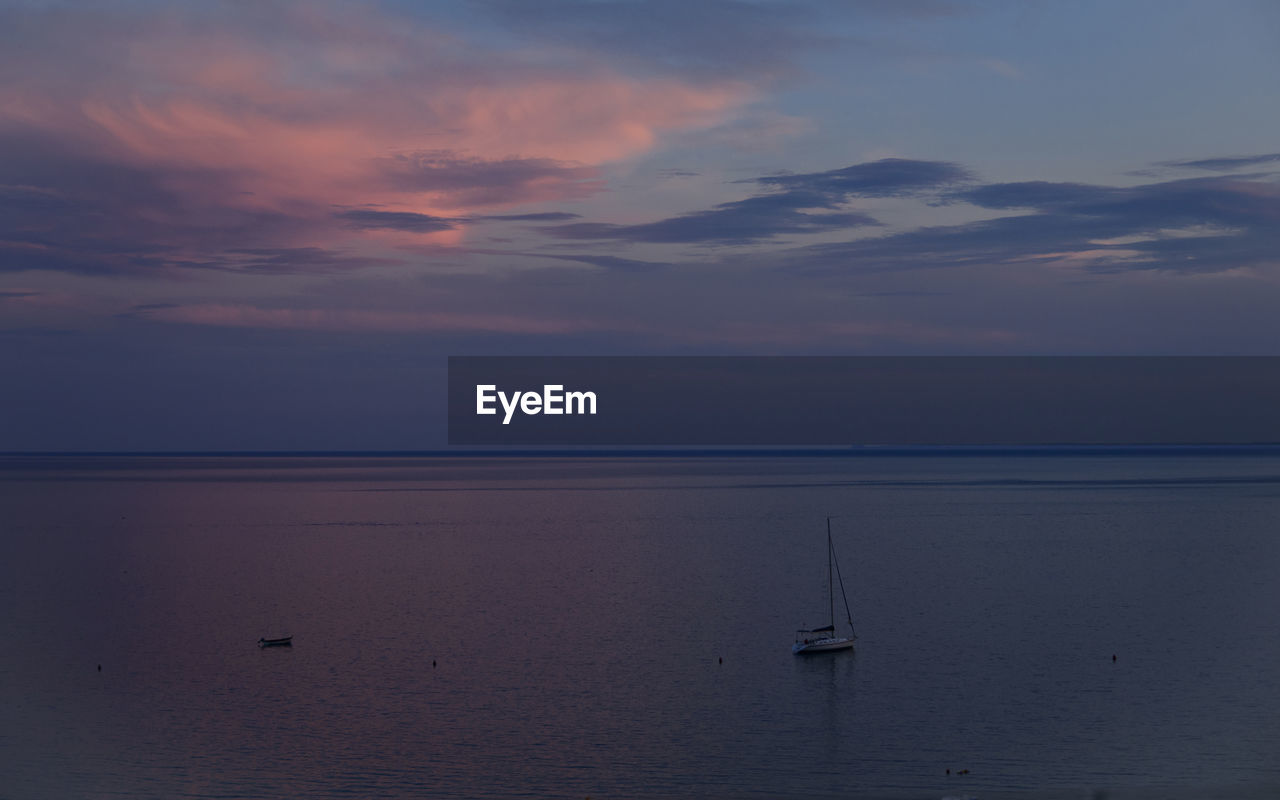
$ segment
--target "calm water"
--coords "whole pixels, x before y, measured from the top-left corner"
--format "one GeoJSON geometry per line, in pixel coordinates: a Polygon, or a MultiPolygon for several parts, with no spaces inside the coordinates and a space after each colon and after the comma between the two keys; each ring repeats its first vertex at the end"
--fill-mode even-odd
{"type": "Polygon", "coordinates": [[[0,798],[87,797],[1054,797],[1275,797],[1280,782],[1280,460],[1278,455],[635,460],[6,458],[0,466],[0,798]],[[858,651],[800,660],[789,653],[795,627],[825,623],[825,516],[830,515],[859,634],[858,651]],[[257,638],[293,634],[293,648],[259,650],[257,638]]]}

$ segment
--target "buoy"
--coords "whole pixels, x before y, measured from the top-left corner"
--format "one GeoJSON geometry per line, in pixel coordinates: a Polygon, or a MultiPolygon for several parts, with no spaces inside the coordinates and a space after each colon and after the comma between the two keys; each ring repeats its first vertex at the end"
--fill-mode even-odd
{"type": "Polygon", "coordinates": [[[432,664],[433,668],[435,668],[437,664],[436,660],[434,659],[433,658],[432,664]]]}
{"type": "Polygon", "coordinates": [[[1114,664],[1117,660],[1117,656],[1114,654],[1113,653],[1112,660],[1114,664]]]}
{"type": "Polygon", "coordinates": [[[721,657],[718,658],[718,663],[721,664],[723,664],[723,658],[721,657]]]}
{"type": "Polygon", "coordinates": [[[102,670],[102,666],[103,665],[99,664],[97,666],[97,671],[101,672],[102,670]]]}

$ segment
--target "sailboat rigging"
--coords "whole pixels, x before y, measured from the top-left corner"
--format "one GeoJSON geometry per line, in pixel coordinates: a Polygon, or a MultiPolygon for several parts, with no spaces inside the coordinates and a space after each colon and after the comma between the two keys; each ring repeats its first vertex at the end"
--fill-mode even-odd
{"type": "Polygon", "coordinates": [[[828,579],[830,622],[827,626],[797,631],[796,640],[792,650],[795,655],[805,655],[853,648],[856,637],[854,632],[850,610],[832,539],[830,517],[827,520],[828,558],[828,579]],[[835,621],[834,588],[838,580],[845,609],[849,632],[848,636],[841,636],[837,633],[835,621]]]}

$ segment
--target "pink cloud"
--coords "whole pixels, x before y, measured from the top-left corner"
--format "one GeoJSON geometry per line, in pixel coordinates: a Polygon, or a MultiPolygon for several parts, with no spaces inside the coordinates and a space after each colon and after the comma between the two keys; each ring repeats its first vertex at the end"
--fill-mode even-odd
{"type": "MultiPolygon", "coordinates": [[[[751,98],[747,85],[733,82],[703,83],[622,74],[601,63],[477,49],[409,20],[335,6],[269,4],[189,16],[117,9],[76,15],[33,11],[31,24],[51,50],[66,46],[57,59],[23,51],[0,59],[0,130],[27,132],[85,159],[143,170],[177,198],[161,222],[227,209],[324,221],[335,207],[357,207],[455,217],[480,209],[583,197],[602,188],[599,167],[650,151],[667,134],[705,129],[724,123],[751,98]]],[[[322,246],[375,234],[318,223],[270,245],[322,246]]],[[[455,245],[462,232],[405,235],[455,245]]]]}

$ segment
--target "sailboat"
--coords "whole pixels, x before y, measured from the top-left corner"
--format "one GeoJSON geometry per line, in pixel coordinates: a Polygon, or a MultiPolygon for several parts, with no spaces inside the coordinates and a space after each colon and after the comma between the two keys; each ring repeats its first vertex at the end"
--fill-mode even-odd
{"type": "Polygon", "coordinates": [[[797,631],[795,643],[792,650],[795,655],[806,655],[850,649],[854,646],[855,635],[847,598],[835,553],[831,533],[830,516],[827,520],[828,558],[828,579],[830,618],[830,624],[822,627],[797,631]],[[833,569],[835,580],[839,582],[844,603],[849,630],[848,636],[839,636],[835,626],[833,569]]]}

